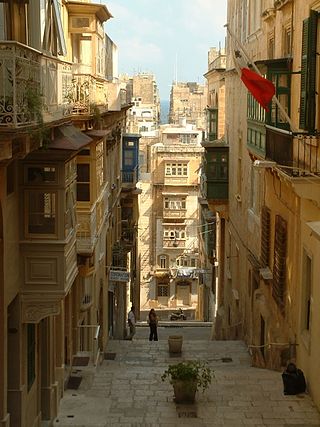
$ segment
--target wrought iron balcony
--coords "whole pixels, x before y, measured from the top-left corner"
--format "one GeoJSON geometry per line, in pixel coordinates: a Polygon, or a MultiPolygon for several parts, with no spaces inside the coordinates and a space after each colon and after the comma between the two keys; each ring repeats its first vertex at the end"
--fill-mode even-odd
{"type": "Polygon", "coordinates": [[[121,170],[121,176],[122,188],[135,188],[138,181],[138,167],[136,167],[132,170],[121,170]]]}
{"type": "Polygon", "coordinates": [[[74,71],[71,87],[69,87],[68,98],[73,105],[73,114],[78,115],[90,115],[99,114],[110,110],[117,111],[121,109],[120,88],[120,84],[116,82],[111,82],[100,78],[96,78],[90,74],[77,74],[76,71],[83,71],[83,65],[73,65],[74,71]]]}
{"type": "Polygon", "coordinates": [[[0,127],[13,128],[34,125],[38,123],[58,120],[71,113],[71,103],[67,96],[68,88],[70,86],[72,77],[71,71],[71,64],[52,57],[47,57],[36,50],[30,47],[14,41],[0,41],[0,127]],[[61,90],[58,83],[62,81],[61,90]]]}

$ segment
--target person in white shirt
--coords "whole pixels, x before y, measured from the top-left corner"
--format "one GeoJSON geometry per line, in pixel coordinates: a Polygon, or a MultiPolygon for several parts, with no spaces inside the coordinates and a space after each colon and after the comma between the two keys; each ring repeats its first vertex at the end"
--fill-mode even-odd
{"type": "Polygon", "coordinates": [[[133,336],[134,336],[136,331],[135,320],[134,306],[132,306],[131,309],[128,314],[128,319],[129,331],[130,329],[129,335],[127,339],[128,339],[132,340],[133,336]]]}

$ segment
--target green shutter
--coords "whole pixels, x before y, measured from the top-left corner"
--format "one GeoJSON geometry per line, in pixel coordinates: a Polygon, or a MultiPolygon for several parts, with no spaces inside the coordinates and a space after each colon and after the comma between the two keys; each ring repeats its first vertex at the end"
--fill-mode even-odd
{"type": "Polygon", "coordinates": [[[308,79],[309,77],[308,86],[308,93],[309,95],[308,100],[307,123],[307,129],[314,132],[315,126],[316,104],[316,66],[317,58],[316,60],[317,52],[317,29],[318,13],[314,11],[311,11],[310,19],[309,36],[309,44],[308,79]]]}
{"type": "Polygon", "coordinates": [[[301,87],[300,110],[300,120],[299,124],[300,128],[313,131],[315,127],[315,123],[316,79],[316,55],[317,33],[317,27],[318,13],[314,11],[311,11],[310,17],[303,21],[302,42],[301,73],[301,87]]]}

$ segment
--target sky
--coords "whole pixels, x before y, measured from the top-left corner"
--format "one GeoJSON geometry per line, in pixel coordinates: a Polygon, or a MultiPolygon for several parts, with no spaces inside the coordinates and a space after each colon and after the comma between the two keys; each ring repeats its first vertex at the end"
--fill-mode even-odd
{"type": "Polygon", "coordinates": [[[132,75],[142,72],[150,72],[154,74],[158,85],[161,100],[168,100],[172,82],[176,79],[181,82],[191,81],[201,83],[205,82],[203,75],[207,70],[207,55],[210,47],[224,47],[225,43],[226,4],[228,0],[101,0],[107,7],[113,17],[106,22],[105,30],[108,35],[118,47],[119,63],[119,74],[125,73],[132,75]]]}

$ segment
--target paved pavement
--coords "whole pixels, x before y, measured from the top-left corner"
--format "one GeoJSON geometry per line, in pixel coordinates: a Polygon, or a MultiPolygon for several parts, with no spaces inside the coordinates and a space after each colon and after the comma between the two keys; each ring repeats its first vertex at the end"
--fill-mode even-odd
{"type": "Polygon", "coordinates": [[[283,396],[281,373],[251,367],[246,346],[240,341],[211,341],[207,338],[210,328],[159,328],[160,341],[156,342],[147,342],[148,329],[140,326],[133,341],[110,340],[106,352],[106,357],[111,358],[115,356],[114,360],[104,360],[94,373],[91,367],[80,367],[75,370],[83,379],[78,390],[67,390],[61,402],[59,415],[54,422],[54,427],[107,427],[111,426],[126,427],[164,427],[187,426],[197,427],[234,426],[252,426],[301,427],[320,426],[320,415],[307,394],[296,396],[283,396]],[[161,382],[160,377],[168,364],[185,359],[193,359],[206,360],[215,372],[211,386],[203,393],[198,391],[196,403],[187,405],[177,405],[173,400],[172,386],[167,382],[161,382]],[[180,330],[184,336],[183,351],[181,357],[170,357],[166,335],[180,330]]]}

